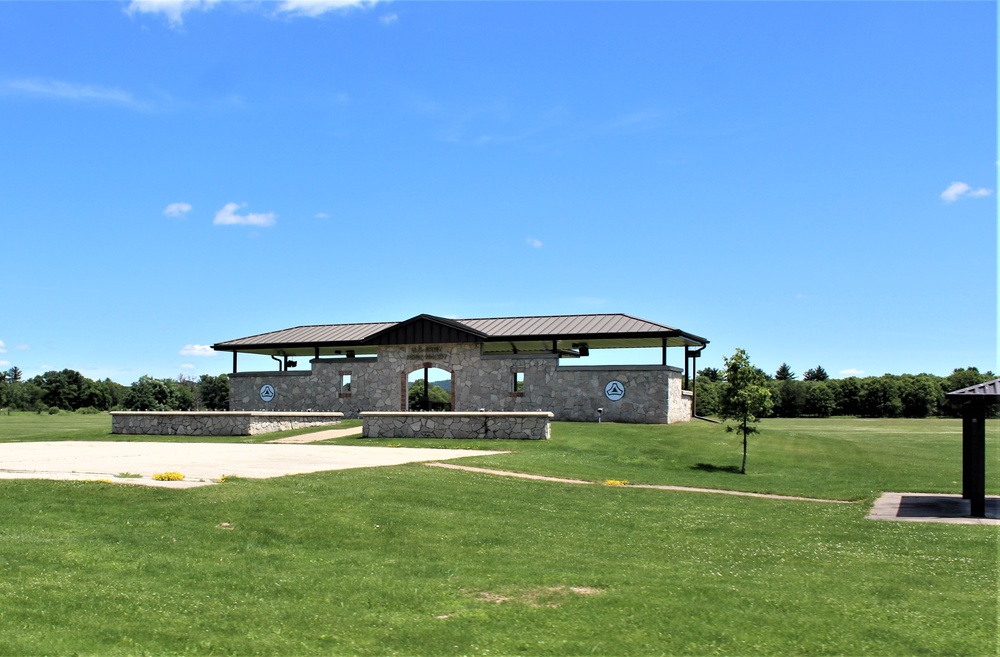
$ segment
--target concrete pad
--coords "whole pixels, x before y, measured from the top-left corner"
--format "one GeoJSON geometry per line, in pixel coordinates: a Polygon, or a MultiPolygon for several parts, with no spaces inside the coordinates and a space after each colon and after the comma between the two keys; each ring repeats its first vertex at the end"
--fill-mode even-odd
{"type": "Polygon", "coordinates": [[[224,474],[246,478],[265,478],[342,469],[398,465],[414,462],[433,461],[505,453],[500,451],[317,445],[198,443],[66,441],[51,442],[0,443],[0,479],[107,480],[112,482],[178,488],[186,488],[216,483],[224,474]],[[168,471],[181,472],[186,478],[178,482],[159,482],[152,479],[152,475],[168,471]],[[141,478],[118,478],[119,473],[139,474],[141,478]]]}
{"type": "Polygon", "coordinates": [[[963,499],[960,495],[886,492],[876,501],[868,518],[875,520],[886,520],[920,522],[931,522],[963,524],[1000,525],[1000,498],[986,498],[986,518],[971,518],[969,500],[963,499]]]}
{"type": "Polygon", "coordinates": [[[355,436],[361,436],[363,431],[363,427],[359,427],[340,429],[333,429],[320,431],[292,436],[266,441],[267,443],[280,444],[304,444],[340,438],[355,436]]]}

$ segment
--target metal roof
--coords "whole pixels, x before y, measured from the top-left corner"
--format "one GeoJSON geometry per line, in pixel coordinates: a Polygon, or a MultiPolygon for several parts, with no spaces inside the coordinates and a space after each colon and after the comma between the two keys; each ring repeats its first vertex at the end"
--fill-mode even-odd
{"type": "Polygon", "coordinates": [[[946,397],[957,399],[982,400],[988,402],[996,402],[1000,401],[1000,379],[993,380],[947,393],[946,397]]]}
{"type": "MultiPolygon", "coordinates": [[[[708,340],[672,327],[623,314],[587,314],[579,315],[503,317],[464,319],[448,319],[423,314],[402,322],[362,323],[302,326],[221,342],[212,346],[214,350],[248,353],[307,356],[319,349],[321,354],[330,354],[350,350],[358,354],[376,353],[378,344],[385,344],[386,335],[410,336],[419,344],[420,326],[450,329],[450,333],[464,328],[479,342],[483,342],[488,353],[520,353],[547,352],[576,349],[585,343],[590,349],[637,347],[659,347],[663,345],[701,347],[707,344],[708,340]]],[[[434,335],[443,334],[435,329],[434,335]]]]}

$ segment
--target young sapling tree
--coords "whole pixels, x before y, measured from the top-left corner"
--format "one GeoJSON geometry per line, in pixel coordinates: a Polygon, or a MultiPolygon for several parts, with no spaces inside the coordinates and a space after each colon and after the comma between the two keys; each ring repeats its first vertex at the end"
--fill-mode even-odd
{"type": "Polygon", "coordinates": [[[720,397],[720,414],[723,420],[734,420],[737,425],[727,425],[727,431],[738,431],[742,433],[743,455],[740,473],[746,474],[747,446],[749,435],[758,431],[757,424],[760,417],[772,407],[771,393],[766,384],[766,378],[759,368],[753,367],[744,349],[738,348],[732,356],[724,358],[726,383],[720,397]]]}

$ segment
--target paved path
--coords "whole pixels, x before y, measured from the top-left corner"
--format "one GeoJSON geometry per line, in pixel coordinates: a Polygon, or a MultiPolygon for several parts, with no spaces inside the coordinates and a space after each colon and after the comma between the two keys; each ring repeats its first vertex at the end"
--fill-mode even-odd
{"type": "MultiPolygon", "coordinates": [[[[721,494],[782,500],[788,500],[818,502],[840,504],[853,504],[850,501],[779,495],[715,489],[697,488],[680,486],[637,484],[627,484],[626,487],[665,490],[721,494]]],[[[430,466],[511,477],[580,485],[592,485],[600,482],[572,479],[530,474],[460,465],[447,463],[429,462],[425,464],[430,466]]]]}
{"type": "Polygon", "coordinates": [[[960,495],[886,492],[876,501],[868,518],[875,520],[885,520],[919,522],[936,522],[962,524],[1000,525],[1000,498],[992,497],[986,499],[986,518],[972,518],[969,500],[963,499],[960,495]]]}
{"type": "Polygon", "coordinates": [[[363,427],[359,427],[340,429],[333,429],[303,434],[271,440],[266,442],[270,444],[304,444],[317,442],[321,441],[362,435],[363,427]]]}
{"type": "Polygon", "coordinates": [[[356,446],[204,443],[61,441],[48,442],[0,443],[0,479],[109,480],[113,482],[177,488],[185,488],[212,484],[225,474],[247,478],[267,478],[295,474],[344,469],[383,466],[505,453],[500,451],[356,446]],[[177,482],[159,482],[152,479],[153,474],[170,471],[181,472],[186,480],[177,482]],[[115,476],[124,473],[138,474],[141,478],[124,478],[115,476]]]}

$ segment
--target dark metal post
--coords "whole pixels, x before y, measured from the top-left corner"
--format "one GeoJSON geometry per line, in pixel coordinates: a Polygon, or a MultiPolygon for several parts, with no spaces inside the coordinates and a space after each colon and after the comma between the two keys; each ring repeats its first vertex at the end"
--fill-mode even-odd
{"type": "Polygon", "coordinates": [[[667,340],[665,337],[662,341],[662,353],[661,364],[666,367],[667,363],[667,340]]]}
{"type": "Polygon", "coordinates": [[[238,352],[233,351],[233,354],[232,373],[236,374],[238,370],[237,363],[237,358],[238,352]]]}
{"type": "Polygon", "coordinates": [[[430,411],[429,393],[429,369],[426,365],[424,368],[424,374],[423,381],[424,379],[423,402],[423,409],[426,411],[430,411]]]}
{"type": "Polygon", "coordinates": [[[985,436],[986,404],[982,403],[967,403],[963,410],[963,461],[962,496],[970,501],[970,516],[980,518],[985,518],[985,436]]]}

